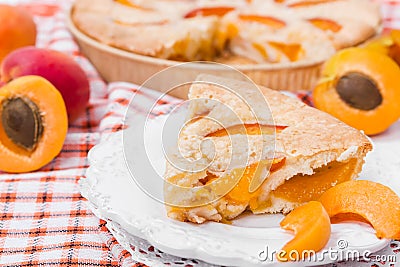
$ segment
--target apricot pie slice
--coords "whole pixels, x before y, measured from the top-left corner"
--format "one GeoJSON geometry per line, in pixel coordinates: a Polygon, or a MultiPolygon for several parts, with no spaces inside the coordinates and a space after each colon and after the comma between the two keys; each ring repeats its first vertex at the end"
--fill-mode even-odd
{"type": "Polygon", "coordinates": [[[177,220],[198,223],[231,220],[247,210],[256,213],[286,213],[305,202],[316,200],[327,190],[335,185],[355,178],[360,171],[366,154],[372,149],[372,145],[364,134],[329,115],[306,105],[300,101],[263,87],[257,88],[254,84],[207,75],[200,75],[198,81],[208,81],[192,83],[188,96],[190,101],[188,119],[180,132],[177,143],[177,149],[170,153],[165,174],[164,195],[168,216],[177,220]]]}

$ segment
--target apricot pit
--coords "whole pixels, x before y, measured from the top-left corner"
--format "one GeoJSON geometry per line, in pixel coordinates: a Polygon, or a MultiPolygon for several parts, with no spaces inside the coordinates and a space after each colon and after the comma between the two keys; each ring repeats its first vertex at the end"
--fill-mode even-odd
{"type": "Polygon", "coordinates": [[[340,216],[340,221],[351,220],[366,222],[370,223],[376,231],[377,238],[400,239],[400,197],[392,190],[388,187],[379,183],[365,180],[357,180],[342,183],[331,188],[322,195],[319,200],[325,208],[330,218],[336,218],[340,216]]]}
{"type": "Polygon", "coordinates": [[[43,131],[43,126],[41,116],[39,110],[35,104],[28,99],[24,99],[20,97],[13,98],[3,101],[1,118],[5,133],[14,143],[29,151],[33,150],[36,146],[40,138],[43,131]]]}
{"type": "Polygon", "coordinates": [[[341,99],[349,105],[354,108],[362,110],[372,110],[379,106],[382,102],[382,96],[375,82],[366,76],[362,74],[354,72],[346,74],[339,79],[336,85],[336,89],[341,99]]]}
{"type": "Polygon", "coordinates": [[[287,243],[286,243],[277,256],[279,261],[285,262],[304,259],[307,255],[307,251],[313,251],[317,252],[324,248],[330,239],[331,229],[330,220],[328,214],[321,203],[316,201],[310,201],[308,203],[296,208],[283,219],[280,224],[281,228],[294,232],[295,237],[287,243]]]}

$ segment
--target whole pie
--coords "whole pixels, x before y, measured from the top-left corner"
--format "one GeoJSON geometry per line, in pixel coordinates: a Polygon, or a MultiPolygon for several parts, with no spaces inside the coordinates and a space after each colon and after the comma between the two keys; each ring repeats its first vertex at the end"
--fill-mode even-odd
{"type": "Polygon", "coordinates": [[[181,61],[210,60],[235,64],[297,62],[297,61],[312,62],[326,59],[338,49],[359,44],[377,33],[381,22],[380,12],[377,5],[367,0],[221,0],[217,1],[205,0],[77,0],[72,11],[72,19],[76,26],[87,35],[105,44],[142,55],[181,61]]]}
{"type": "Polygon", "coordinates": [[[253,84],[202,74],[191,87],[189,93],[190,103],[187,122],[181,130],[177,143],[177,148],[168,158],[165,179],[164,193],[168,216],[177,220],[201,223],[208,221],[218,221],[231,220],[247,210],[256,213],[266,213],[287,212],[309,201],[316,200],[327,190],[337,184],[356,178],[361,170],[365,155],[372,149],[372,145],[363,133],[349,126],[328,114],[306,105],[298,100],[284,95],[276,91],[260,87],[261,92],[253,84]],[[269,103],[270,113],[266,108],[265,102],[269,103]]]}

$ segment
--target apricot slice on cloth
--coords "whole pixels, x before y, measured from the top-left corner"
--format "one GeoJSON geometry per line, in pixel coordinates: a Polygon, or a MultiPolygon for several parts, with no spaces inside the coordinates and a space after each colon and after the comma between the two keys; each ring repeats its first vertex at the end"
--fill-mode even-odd
{"type": "Polygon", "coordinates": [[[384,131],[400,117],[400,84],[398,80],[400,76],[400,67],[389,57],[368,49],[362,48],[348,48],[339,52],[327,61],[322,71],[322,77],[315,89],[313,93],[314,103],[317,108],[326,112],[338,118],[353,127],[364,131],[367,135],[372,135],[380,133],[384,131]]]}
{"type": "Polygon", "coordinates": [[[49,82],[43,78],[38,76],[25,76],[16,79],[7,84],[0,89],[0,170],[8,172],[18,173],[36,170],[50,162],[61,150],[67,133],[68,123],[66,108],[62,97],[58,90],[49,82]]]}
{"type": "Polygon", "coordinates": [[[190,18],[198,16],[204,16],[202,17],[209,16],[223,16],[231,11],[232,11],[236,8],[232,7],[226,6],[218,6],[216,7],[204,7],[195,9],[187,13],[184,17],[185,18],[190,18]]]}
{"type": "Polygon", "coordinates": [[[377,238],[400,239],[400,198],[395,192],[388,187],[375,182],[364,180],[354,180],[339,184],[331,188],[324,193],[319,200],[323,205],[331,218],[341,214],[341,221],[346,215],[350,215],[349,220],[357,219],[357,215],[359,215],[371,224],[376,231],[377,238]]]}
{"type": "Polygon", "coordinates": [[[279,261],[287,261],[302,260],[307,256],[305,252],[310,251],[317,252],[324,248],[330,239],[331,227],[330,219],[326,211],[321,203],[317,201],[311,201],[297,208],[296,208],[291,212],[281,221],[280,225],[283,229],[293,231],[295,235],[295,237],[285,245],[277,255],[279,261]]]}

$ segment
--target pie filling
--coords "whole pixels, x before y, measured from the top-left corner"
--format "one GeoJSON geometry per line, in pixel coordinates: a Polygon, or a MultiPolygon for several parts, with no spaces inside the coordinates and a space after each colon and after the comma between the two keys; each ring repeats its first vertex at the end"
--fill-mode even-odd
{"type": "MultiPolygon", "coordinates": [[[[261,169],[265,168],[269,164],[271,173],[281,168],[285,163],[285,158],[277,158],[272,160],[265,160],[248,166],[244,168],[239,168],[235,169],[225,176],[217,177],[211,174],[199,181],[204,185],[209,185],[212,190],[218,194],[226,190],[226,186],[232,186],[231,182],[227,183],[228,180],[233,181],[239,180],[236,184],[223,198],[230,204],[248,205],[249,209],[254,212],[261,211],[273,206],[272,199],[277,198],[293,203],[304,203],[309,201],[318,199],[325,191],[337,184],[350,180],[357,164],[357,159],[352,159],[344,163],[335,161],[314,170],[314,174],[310,175],[297,175],[291,178],[270,193],[269,198],[265,200],[260,200],[259,197],[262,192],[262,186],[253,192],[249,192],[249,187],[252,180],[266,174],[261,169]]],[[[171,178],[170,181],[175,179],[171,178]]]]}
{"type": "Polygon", "coordinates": [[[317,199],[327,190],[337,184],[350,180],[357,164],[357,159],[351,159],[350,161],[343,163],[335,161],[330,163],[325,166],[315,169],[314,174],[310,175],[296,175],[284,183],[272,192],[273,197],[284,199],[291,202],[302,203],[317,199]]]}
{"type": "MultiPolygon", "coordinates": [[[[273,205],[270,199],[277,198],[293,203],[304,203],[309,201],[318,199],[325,191],[337,184],[350,180],[351,178],[357,163],[357,159],[351,159],[349,162],[343,163],[335,161],[314,170],[314,174],[310,175],[297,175],[291,178],[270,193],[269,200],[258,200],[261,193],[261,188],[252,193],[248,190],[251,179],[254,179],[254,171],[250,171],[245,173],[237,184],[225,197],[228,201],[240,204],[244,204],[248,203],[250,210],[255,211],[265,209],[273,205]]],[[[276,171],[280,167],[272,164],[271,172],[276,171]]],[[[250,170],[255,167],[250,166],[250,170]]]]}

